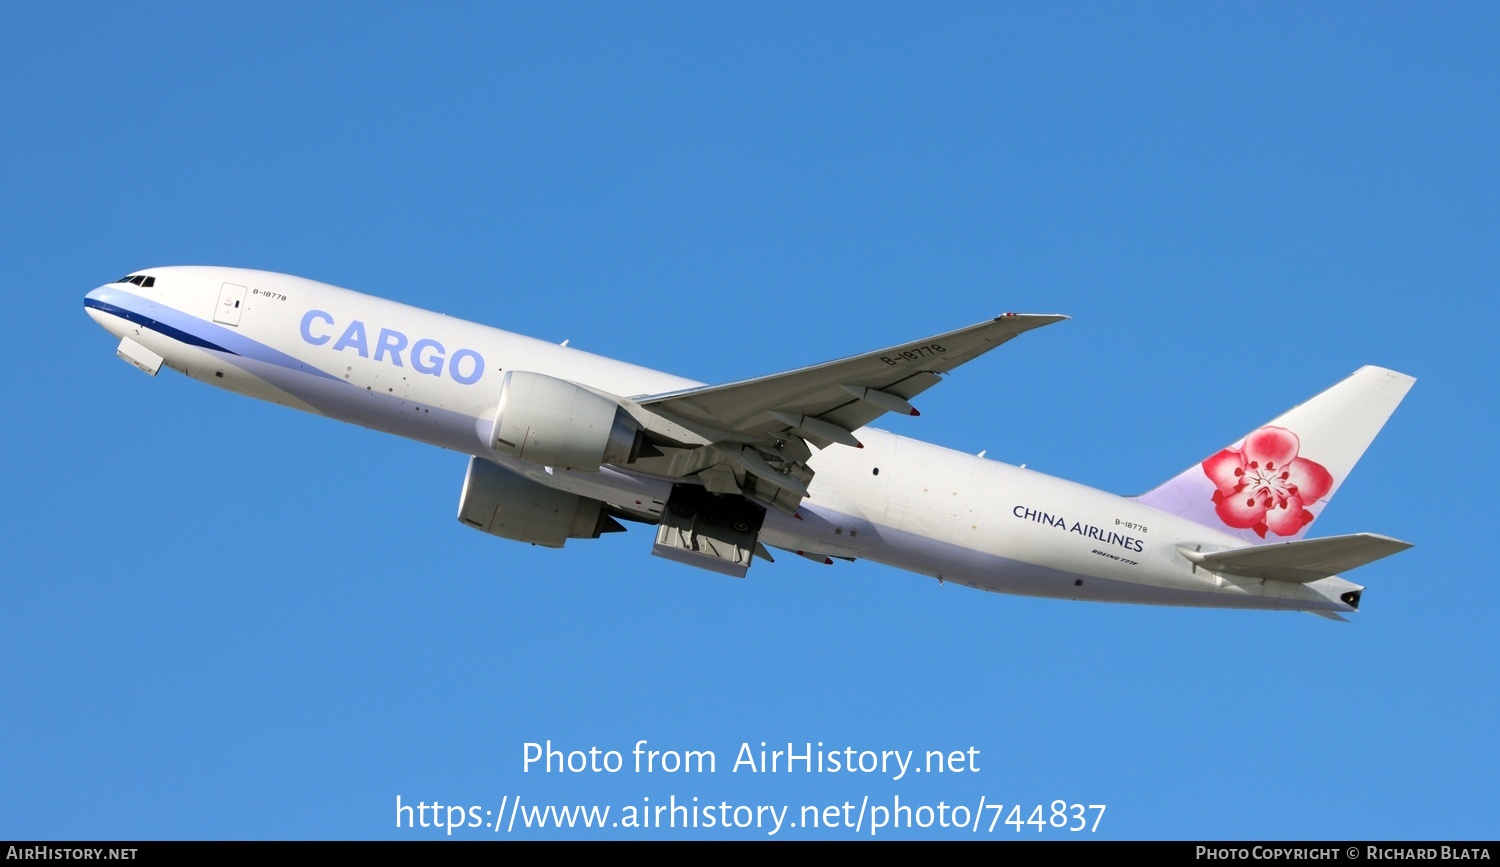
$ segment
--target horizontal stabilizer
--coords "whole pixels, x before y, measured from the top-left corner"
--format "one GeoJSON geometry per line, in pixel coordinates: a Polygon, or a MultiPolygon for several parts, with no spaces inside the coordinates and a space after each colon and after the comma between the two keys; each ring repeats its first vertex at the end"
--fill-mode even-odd
{"type": "Polygon", "coordinates": [[[1208,553],[1186,550],[1181,551],[1190,561],[1211,571],[1239,576],[1302,583],[1308,583],[1339,574],[1412,547],[1410,543],[1377,534],[1362,533],[1255,546],[1208,553]]]}

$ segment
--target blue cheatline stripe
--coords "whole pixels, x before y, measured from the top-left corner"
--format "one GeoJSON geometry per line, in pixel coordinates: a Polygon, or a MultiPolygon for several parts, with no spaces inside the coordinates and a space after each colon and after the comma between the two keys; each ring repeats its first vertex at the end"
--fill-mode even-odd
{"type": "Polygon", "coordinates": [[[184,343],[238,357],[257,360],[293,371],[343,382],[339,378],[300,359],[248,337],[234,329],[214,324],[168,306],[152,303],[112,286],[97,288],[85,298],[85,305],[127,320],[184,343]]]}
{"type": "Polygon", "coordinates": [[[238,354],[193,334],[171,326],[145,315],[102,301],[86,298],[84,302],[86,307],[97,309],[103,312],[126,320],[142,326],[184,343],[234,355],[238,354]]]}

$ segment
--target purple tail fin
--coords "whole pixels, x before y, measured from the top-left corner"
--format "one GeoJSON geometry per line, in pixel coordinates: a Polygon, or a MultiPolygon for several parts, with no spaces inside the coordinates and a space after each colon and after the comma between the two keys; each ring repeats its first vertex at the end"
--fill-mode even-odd
{"type": "Polygon", "coordinates": [[[1229,533],[1250,542],[1301,539],[1413,384],[1413,377],[1368,365],[1339,383],[1186,470],[1164,484],[1134,499],[1147,505],[1229,533]]]}

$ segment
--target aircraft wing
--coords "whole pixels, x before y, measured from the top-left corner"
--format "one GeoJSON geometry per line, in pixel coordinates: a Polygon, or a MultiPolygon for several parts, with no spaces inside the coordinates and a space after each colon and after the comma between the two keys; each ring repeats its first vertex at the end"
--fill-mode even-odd
{"type": "Polygon", "coordinates": [[[696,427],[748,435],[789,428],[789,424],[770,413],[811,417],[852,432],[888,411],[902,411],[902,407],[877,395],[856,396],[856,390],[871,389],[906,400],[934,385],[943,374],[981,355],[1028,330],[1068,318],[1060,315],[1008,314],[975,325],[880,350],[781,373],[720,385],[713,385],[635,399],[641,405],[696,427]]]}
{"type": "MultiPolygon", "coordinates": [[[[1034,328],[1068,318],[1059,314],[1007,314],[967,327],[875,351],[781,373],[731,383],[634,398],[639,407],[703,435],[740,476],[746,471],[785,491],[804,497],[811,473],[804,465],[811,453],[805,443],[822,448],[834,443],[859,445],[852,432],[888,412],[918,415],[908,400],[939,382],[941,375],[1034,328]]],[[[719,490],[729,487],[720,470],[719,490]]]]}

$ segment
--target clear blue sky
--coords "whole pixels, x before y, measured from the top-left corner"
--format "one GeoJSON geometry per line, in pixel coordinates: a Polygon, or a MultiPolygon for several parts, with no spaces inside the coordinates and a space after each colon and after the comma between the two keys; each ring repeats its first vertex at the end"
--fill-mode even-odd
{"type": "Polygon", "coordinates": [[[1126,838],[1498,837],[1494,428],[1500,221],[1500,15],[1493,4],[428,4],[8,4],[0,5],[0,222],[8,367],[0,589],[0,838],[423,838],[442,832],[394,829],[394,802],[654,804],[672,797],[733,804],[956,803],[1107,803],[1099,836],[1126,838]],[[652,558],[644,528],[552,552],[484,536],[454,520],[464,457],[122,365],[80,304],[87,290],[138,267],[198,262],[293,272],[712,382],[768,373],[939,332],[1011,309],[1073,316],[963,368],[890,429],[1126,494],[1142,491],[1369,362],[1416,375],[1417,385],[1318,524],[1321,534],[1381,531],[1417,546],[1350,576],[1370,587],[1354,624],[1333,624],[1307,615],[1162,609],[1035,600],[981,593],[862,562],[823,567],[787,555],[738,582],[652,558]],[[766,740],[865,749],[979,749],[980,773],[906,778],[729,774],[736,748],[766,740]],[[722,764],[714,776],[522,773],[523,742],[627,750],[642,737],[659,749],[714,749],[722,764]]]}

